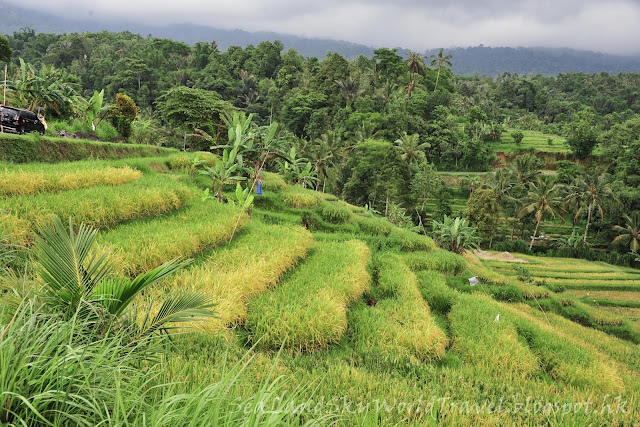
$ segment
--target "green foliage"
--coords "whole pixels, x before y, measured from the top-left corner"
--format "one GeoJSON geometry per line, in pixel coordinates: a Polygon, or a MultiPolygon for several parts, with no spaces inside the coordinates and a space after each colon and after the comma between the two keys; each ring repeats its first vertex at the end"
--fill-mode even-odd
{"type": "Polygon", "coordinates": [[[9,42],[6,37],[2,36],[0,36],[0,62],[2,62],[9,63],[11,59],[13,51],[10,47],[9,42]]]}
{"type": "Polygon", "coordinates": [[[433,220],[433,232],[434,240],[440,247],[457,254],[461,254],[468,249],[476,248],[478,239],[476,235],[477,229],[469,225],[467,219],[453,218],[445,215],[442,222],[433,220]]]}
{"type": "Polygon", "coordinates": [[[230,103],[223,101],[219,95],[213,91],[178,86],[171,89],[157,101],[157,106],[162,118],[175,128],[181,129],[186,131],[193,132],[197,129],[211,129],[215,132],[221,123],[224,116],[230,114],[234,109],[230,103]]]}
{"type": "Polygon", "coordinates": [[[320,215],[323,219],[332,223],[337,224],[342,224],[348,222],[352,217],[351,211],[345,204],[337,202],[324,202],[319,206],[320,215]]]}
{"type": "Polygon", "coordinates": [[[600,134],[595,125],[595,117],[594,113],[588,110],[584,110],[575,114],[573,120],[567,127],[568,135],[566,143],[570,148],[573,154],[579,159],[586,159],[592,152],[599,140],[600,134]]]}
{"type": "Polygon", "coordinates": [[[109,119],[111,123],[123,137],[127,138],[131,135],[133,122],[136,118],[140,109],[131,98],[124,94],[118,93],[115,98],[115,102],[111,107],[109,111],[109,119]]]}
{"type": "Polygon", "coordinates": [[[482,189],[472,192],[467,204],[467,208],[465,216],[469,221],[469,224],[477,229],[480,236],[484,241],[490,244],[497,230],[499,219],[499,212],[500,208],[494,192],[489,189],[482,189]]]}
{"type": "Polygon", "coordinates": [[[522,131],[517,130],[510,133],[511,136],[515,144],[519,145],[522,143],[524,136],[524,135],[522,131]]]}

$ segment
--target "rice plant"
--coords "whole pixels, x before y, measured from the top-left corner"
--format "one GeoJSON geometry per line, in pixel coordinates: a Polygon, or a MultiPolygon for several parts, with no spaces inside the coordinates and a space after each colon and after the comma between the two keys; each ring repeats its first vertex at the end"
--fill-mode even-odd
{"type": "Polygon", "coordinates": [[[361,241],[352,241],[343,243],[329,243],[315,244],[309,256],[272,292],[262,294],[250,301],[248,311],[246,324],[251,341],[258,342],[260,348],[276,349],[282,346],[294,352],[313,352],[327,347],[341,338],[347,327],[347,307],[368,289],[370,279],[367,269],[370,251],[361,241]]]}
{"type": "Polygon", "coordinates": [[[34,172],[15,171],[11,172],[6,171],[0,175],[0,197],[15,196],[22,196],[47,192],[56,192],[93,187],[99,185],[110,185],[115,186],[137,181],[142,177],[142,172],[126,166],[119,168],[110,167],[104,168],[86,169],[63,173],[49,174],[34,172]]]}
{"type": "Polygon", "coordinates": [[[217,316],[200,325],[208,331],[219,330],[229,325],[240,324],[246,317],[248,300],[275,287],[285,273],[295,267],[299,260],[304,259],[313,239],[310,232],[301,227],[286,227],[274,225],[253,224],[248,226],[240,236],[230,245],[226,245],[215,250],[197,265],[175,277],[167,287],[169,289],[195,289],[207,296],[210,300],[215,302],[217,316]]]}
{"type": "Polygon", "coordinates": [[[248,221],[247,215],[234,206],[210,201],[194,202],[185,209],[169,216],[135,221],[121,225],[101,234],[98,239],[100,245],[113,251],[117,265],[128,277],[133,277],[157,265],[178,257],[191,257],[207,249],[212,248],[229,240],[239,219],[238,227],[240,231],[248,221]]]}

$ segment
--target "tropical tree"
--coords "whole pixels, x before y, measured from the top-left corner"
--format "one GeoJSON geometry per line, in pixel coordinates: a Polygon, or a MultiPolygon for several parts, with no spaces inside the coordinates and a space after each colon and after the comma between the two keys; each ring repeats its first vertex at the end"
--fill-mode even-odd
{"type": "Polygon", "coordinates": [[[406,62],[409,72],[413,74],[422,74],[426,69],[424,58],[418,53],[413,51],[409,51],[409,56],[406,62]]]}
{"type": "Polygon", "coordinates": [[[139,276],[132,280],[115,274],[115,264],[108,253],[102,253],[94,247],[98,231],[82,224],[76,231],[70,219],[68,230],[59,218],[55,217],[53,223],[42,228],[36,239],[34,249],[38,262],[38,273],[44,285],[43,301],[48,308],[68,318],[78,315],[104,322],[105,327],[126,327],[136,340],[161,332],[167,332],[178,323],[205,318],[211,315],[206,297],[200,294],[184,292],[168,297],[163,301],[157,314],[152,316],[150,308],[141,319],[132,303],[137,296],[148,287],[160,281],[189,264],[190,260],[175,259],[139,276]]]}
{"type": "Polygon", "coordinates": [[[629,247],[632,252],[637,254],[640,249],[640,212],[635,211],[631,216],[627,215],[623,215],[626,221],[625,227],[617,225],[613,227],[613,230],[617,232],[619,235],[613,239],[612,244],[622,244],[629,247]]]}
{"type": "Polygon", "coordinates": [[[434,93],[437,89],[440,74],[443,67],[449,67],[453,66],[450,60],[453,56],[449,55],[444,56],[442,47],[437,55],[431,55],[430,58],[434,58],[431,63],[431,67],[436,67],[437,71],[436,84],[435,82],[434,93]]]}
{"type": "Polygon", "coordinates": [[[418,134],[409,135],[406,131],[404,133],[399,139],[395,140],[394,145],[395,149],[399,152],[403,160],[409,163],[416,161],[422,161],[426,160],[425,149],[430,147],[430,143],[421,143],[418,134]]]}
{"type": "Polygon", "coordinates": [[[531,240],[529,249],[531,249],[540,225],[543,221],[545,215],[548,214],[554,218],[558,217],[563,220],[560,211],[563,206],[563,199],[560,195],[561,185],[553,182],[549,179],[542,179],[537,182],[529,182],[529,190],[524,200],[524,205],[519,213],[520,218],[533,214],[536,220],[536,225],[531,240]]]}
{"type": "Polygon", "coordinates": [[[346,77],[348,78],[334,80],[346,102],[346,106],[350,107],[353,102],[358,98],[363,95],[365,91],[359,88],[359,82],[351,77],[346,77]]]}
{"type": "Polygon", "coordinates": [[[537,180],[540,175],[540,170],[544,164],[536,157],[529,154],[516,156],[507,166],[507,168],[514,177],[516,182],[526,188],[530,183],[537,180]]]}
{"type": "Polygon", "coordinates": [[[88,100],[86,109],[85,114],[87,122],[91,124],[92,129],[95,133],[96,127],[95,120],[101,110],[103,106],[104,96],[104,88],[99,93],[96,89],[90,99],[88,100]]]}
{"type": "Polygon", "coordinates": [[[576,178],[569,188],[567,200],[577,206],[574,221],[580,216],[585,209],[587,210],[587,220],[583,239],[583,243],[586,243],[589,228],[592,218],[593,209],[596,209],[602,220],[604,216],[603,204],[609,202],[616,202],[617,198],[610,185],[609,175],[605,173],[600,174],[594,171],[576,178]]]}
{"type": "Polygon", "coordinates": [[[433,233],[434,241],[442,248],[461,255],[465,250],[470,249],[477,248],[477,243],[480,239],[476,234],[477,230],[469,225],[468,220],[458,217],[452,218],[445,214],[442,222],[435,220],[433,222],[433,233]]]}

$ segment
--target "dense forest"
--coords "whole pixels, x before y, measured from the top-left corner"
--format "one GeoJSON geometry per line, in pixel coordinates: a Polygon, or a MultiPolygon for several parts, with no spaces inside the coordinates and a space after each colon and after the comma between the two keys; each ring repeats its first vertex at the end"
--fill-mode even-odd
{"type": "Polygon", "coordinates": [[[471,205],[478,202],[485,209],[468,216],[474,225],[485,229],[485,244],[507,236],[495,236],[497,214],[513,221],[512,237],[518,225],[520,237],[535,236],[545,217],[559,217],[561,198],[565,215],[575,225],[585,223],[584,244],[590,231],[596,234],[595,246],[607,247],[615,236],[613,225],[633,224],[631,213],[640,210],[640,73],[567,73],[552,77],[504,73],[496,77],[459,76],[450,71],[457,57],[441,49],[429,57],[385,48],[375,49],[373,57],[360,56],[351,61],[331,51],[323,58],[307,58],[277,41],[220,50],[215,42],[190,45],[176,41],[123,33],[46,34],[24,29],[7,38],[12,53],[9,68],[9,104],[42,109],[54,129],[57,122],[76,123],[76,127],[91,132],[90,122],[100,137],[124,137],[133,142],[167,145],[195,150],[215,150],[229,143],[224,124],[234,112],[242,111],[254,126],[267,126],[277,121],[280,147],[267,166],[281,170],[289,180],[343,196],[349,202],[381,211],[400,225],[421,226],[427,200],[436,198],[437,212],[430,217],[440,221],[452,213],[447,204],[449,190],[436,171],[489,171],[505,163],[496,157],[494,146],[507,135],[518,145],[525,130],[566,137],[568,154],[547,164],[523,152],[494,171],[482,182],[467,182],[464,189],[471,205]],[[543,179],[542,168],[558,169],[556,174],[543,179]],[[596,186],[603,191],[593,197],[596,186]]]}

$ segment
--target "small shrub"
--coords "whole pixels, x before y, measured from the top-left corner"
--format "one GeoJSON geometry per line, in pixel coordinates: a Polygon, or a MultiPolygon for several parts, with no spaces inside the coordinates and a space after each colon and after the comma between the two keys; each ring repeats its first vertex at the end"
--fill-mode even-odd
{"type": "Polygon", "coordinates": [[[515,132],[511,132],[510,135],[512,138],[515,144],[520,145],[524,137],[524,136],[523,132],[519,131],[513,131],[515,132]]]}

